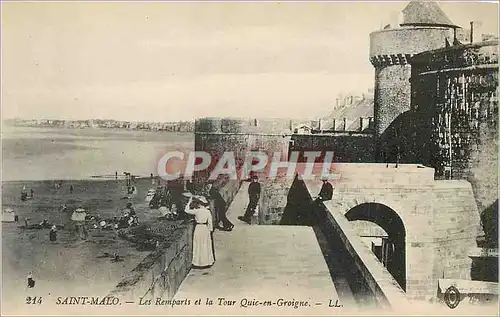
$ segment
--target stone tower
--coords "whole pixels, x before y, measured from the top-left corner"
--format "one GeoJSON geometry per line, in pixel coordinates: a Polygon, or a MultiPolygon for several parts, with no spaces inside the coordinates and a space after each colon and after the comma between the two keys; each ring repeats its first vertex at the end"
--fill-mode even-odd
{"type": "Polygon", "coordinates": [[[385,161],[387,157],[388,146],[384,140],[399,138],[397,135],[387,135],[398,133],[387,129],[395,119],[403,113],[410,110],[411,89],[410,82],[411,72],[409,60],[414,54],[445,47],[447,42],[452,44],[457,26],[453,24],[435,2],[427,1],[411,1],[402,12],[399,25],[395,27],[387,26],[383,29],[370,34],[370,60],[375,69],[374,106],[374,112],[375,134],[378,145],[377,157],[379,161],[385,161]]]}

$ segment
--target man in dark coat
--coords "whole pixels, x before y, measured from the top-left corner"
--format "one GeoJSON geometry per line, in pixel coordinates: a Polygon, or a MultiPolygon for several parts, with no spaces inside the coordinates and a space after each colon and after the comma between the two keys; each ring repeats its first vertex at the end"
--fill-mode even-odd
{"type": "Polygon", "coordinates": [[[212,183],[209,193],[210,199],[214,200],[214,206],[216,213],[217,217],[217,221],[216,225],[220,230],[227,231],[232,231],[234,226],[229,220],[226,215],[227,209],[226,203],[219,191],[212,183]],[[218,227],[220,222],[222,222],[222,227],[218,227]]]}
{"type": "Polygon", "coordinates": [[[320,192],[316,200],[318,202],[328,201],[332,199],[333,193],[333,187],[328,181],[328,179],[324,178],[323,179],[323,184],[321,188],[320,192]]]}
{"type": "Polygon", "coordinates": [[[260,199],[261,189],[261,185],[258,181],[258,177],[255,175],[252,176],[252,181],[248,187],[249,203],[248,205],[244,216],[239,216],[238,219],[245,222],[249,224],[251,223],[251,218],[253,215],[260,199]]]}

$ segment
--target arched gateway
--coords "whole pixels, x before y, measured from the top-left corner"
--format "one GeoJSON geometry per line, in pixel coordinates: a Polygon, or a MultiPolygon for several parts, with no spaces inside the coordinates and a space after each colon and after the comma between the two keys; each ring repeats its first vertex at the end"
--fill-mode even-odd
{"type": "Polygon", "coordinates": [[[344,216],[350,221],[367,221],[375,224],[382,228],[388,235],[387,243],[383,243],[383,248],[386,249],[384,259],[382,259],[388,270],[393,276],[402,288],[406,291],[406,251],[405,242],[406,232],[404,224],[398,213],[386,205],[378,203],[363,203],[354,207],[347,212],[344,216]]]}

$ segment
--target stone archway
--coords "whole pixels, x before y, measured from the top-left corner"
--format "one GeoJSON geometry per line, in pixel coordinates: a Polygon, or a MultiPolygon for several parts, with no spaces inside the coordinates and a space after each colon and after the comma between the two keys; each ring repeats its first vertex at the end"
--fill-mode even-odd
{"type": "Polygon", "coordinates": [[[365,202],[350,208],[344,216],[350,221],[357,221],[359,220],[373,222],[387,232],[389,241],[393,248],[392,258],[387,262],[387,268],[402,288],[402,289],[406,291],[406,248],[405,244],[406,234],[406,230],[403,222],[399,215],[391,208],[383,204],[374,202],[365,202]]]}

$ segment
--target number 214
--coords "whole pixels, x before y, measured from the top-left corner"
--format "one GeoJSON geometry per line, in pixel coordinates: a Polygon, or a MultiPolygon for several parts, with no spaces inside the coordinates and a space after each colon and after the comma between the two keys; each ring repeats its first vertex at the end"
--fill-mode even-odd
{"type": "Polygon", "coordinates": [[[42,302],[42,297],[32,297],[28,296],[27,298],[26,296],[26,304],[41,304],[42,302]]]}

